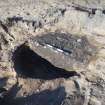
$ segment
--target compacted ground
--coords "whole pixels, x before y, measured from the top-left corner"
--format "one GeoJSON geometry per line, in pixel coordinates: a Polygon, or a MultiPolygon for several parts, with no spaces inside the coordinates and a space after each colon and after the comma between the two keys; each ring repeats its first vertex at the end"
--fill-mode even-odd
{"type": "Polygon", "coordinates": [[[105,10],[104,6],[105,4],[105,0],[57,0],[1,0],[0,3],[0,105],[63,105],[105,105],[105,43],[105,10]]]}

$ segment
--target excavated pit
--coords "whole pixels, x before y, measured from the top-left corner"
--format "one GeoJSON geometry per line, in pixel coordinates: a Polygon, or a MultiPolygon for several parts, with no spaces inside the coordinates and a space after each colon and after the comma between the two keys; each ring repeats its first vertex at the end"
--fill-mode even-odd
{"type": "Polygon", "coordinates": [[[69,77],[77,75],[78,74],[74,71],[70,71],[70,72],[65,70],[61,68],[56,67],[53,65],[48,61],[40,56],[32,50],[27,46],[24,44],[18,47],[17,48],[14,53],[12,59],[14,63],[14,68],[18,75],[22,76],[23,77],[29,77],[38,79],[42,79],[47,80],[59,78],[69,78],[69,77]]]}

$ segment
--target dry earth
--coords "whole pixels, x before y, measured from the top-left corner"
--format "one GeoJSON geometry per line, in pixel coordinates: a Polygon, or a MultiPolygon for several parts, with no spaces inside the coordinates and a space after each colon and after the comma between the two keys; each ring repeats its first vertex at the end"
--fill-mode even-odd
{"type": "Polygon", "coordinates": [[[105,0],[0,0],[0,105],[62,105],[105,105],[105,0]]]}

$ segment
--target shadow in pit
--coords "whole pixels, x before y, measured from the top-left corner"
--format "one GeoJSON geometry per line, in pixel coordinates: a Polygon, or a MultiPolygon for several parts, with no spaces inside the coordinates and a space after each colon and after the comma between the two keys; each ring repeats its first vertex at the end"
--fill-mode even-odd
{"type": "Polygon", "coordinates": [[[17,48],[13,54],[13,55],[12,59],[14,63],[14,67],[18,75],[22,76],[23,77],[29,77],[38,79],[49,80],[59,78],[68,78],[72,76],[78,76],[78,74],[74,71],[67,71],[61,68],[56,67],[53,65],[48,61],[40,56],[32,50],[27,46],[24,44],[18,47],[17,48]]]}
{"type": "Polygon", "coordinates": [[[58,87],[57,89],[53,90],[45,90],[41,92],[33,94],[29,96],[23,97],[16,97],[16,95],[20,88],[16,83],[8,92],[2,100],[0,101],[0,105],[61,105],[62,102],[66,96],[65,88],[63,87],[58,87]]]}

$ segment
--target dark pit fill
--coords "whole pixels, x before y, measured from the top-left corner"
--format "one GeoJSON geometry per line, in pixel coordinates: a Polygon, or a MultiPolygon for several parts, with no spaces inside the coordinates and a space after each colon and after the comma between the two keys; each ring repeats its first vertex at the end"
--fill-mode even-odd
{"type": "Polygon", "coordinates": [[[53,65],[48,61],[40,56],[32,50],[27,46],[23,44],[24,45],[22,45],[18,47],[17,48],[13,54],[12,60],[13,60],[15,71],[16,71],[18,75],[20,75],[24,77],[29,77],[33,78],[40,79],[48,80],[58,78],[68,78],[72,76],[76,75],[78,74],[74,71],[71,71],[69,72],[61,68],[56,67],[53,65]]]}

